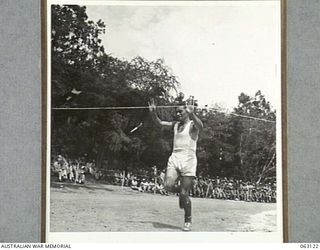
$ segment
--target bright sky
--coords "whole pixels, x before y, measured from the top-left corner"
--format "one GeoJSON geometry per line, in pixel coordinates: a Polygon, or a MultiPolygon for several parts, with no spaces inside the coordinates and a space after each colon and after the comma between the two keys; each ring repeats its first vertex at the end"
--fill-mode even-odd
{"type": "Polygon", "coordinates": [[[238,103],[238,96],[243,92],[252,96],[256,91],[261,90],[274,107],[279,100],[280,84],[280,6],[279,1],[264,1],[254,2],[249,1],[245,2],[210,2],[208,6],[97,6],[87,5],[87,12],[89,19],[96,21],[101,18],[106,24],[106,35],[101,37],[107,53],[120,58],[130,60],[137,56],[141,56],[149,60],[163,58],[181,84],[181,90],[187,96],[192,95],[199,101],[199,105],[211,105],[216,103],[229,108],[235,107],[238,103]]]}

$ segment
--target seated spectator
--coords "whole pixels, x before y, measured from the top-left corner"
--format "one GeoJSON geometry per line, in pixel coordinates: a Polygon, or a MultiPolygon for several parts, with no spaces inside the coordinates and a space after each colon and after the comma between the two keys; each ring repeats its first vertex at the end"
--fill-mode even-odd
{"type": "Polygon", "coordinates": [[[145,179],[142,179],[141,183],[140,184],[140,190],[141,192],[145,192],[148,191],[149,186],[149,182],[145,179]]]}
{"type": "Polygon", "coordinates": [[[138,177],[133,177],[132,181],[131,182],[131,187],[130,185],[131,189],[139,191],[138,183],[137,178],[138,177]]]}

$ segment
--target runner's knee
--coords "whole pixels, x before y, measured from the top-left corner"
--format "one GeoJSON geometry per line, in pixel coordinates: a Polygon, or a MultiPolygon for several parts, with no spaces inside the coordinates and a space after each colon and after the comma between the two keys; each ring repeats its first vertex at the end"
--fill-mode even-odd
{"type": "Polygon", "coordinates": [[[169,178],[165,180],[164,186],[166,190],[171,191],[176,189],[175,184],[175,180],[174,180],[170,178],[169,178]]]}

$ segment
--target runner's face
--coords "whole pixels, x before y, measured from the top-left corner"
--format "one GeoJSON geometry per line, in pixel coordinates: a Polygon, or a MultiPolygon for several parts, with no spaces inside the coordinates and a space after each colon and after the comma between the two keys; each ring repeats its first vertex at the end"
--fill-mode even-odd
{"type": "Polygon", "coordinates": [[[184,120],[188,117],[188,112],[187,114],[186,110],[184,106],[179,106],[176,110],[176,116],[179,121],[183,121],[184,120]]]}

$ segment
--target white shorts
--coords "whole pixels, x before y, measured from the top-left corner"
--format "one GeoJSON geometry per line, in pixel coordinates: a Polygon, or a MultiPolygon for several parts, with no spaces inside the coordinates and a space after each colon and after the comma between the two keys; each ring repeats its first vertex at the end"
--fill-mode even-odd
{"type": "Polygon", "coordinates": [[[167,174],[171,175],[173,171],[176,171],[178,175],[183,176],[196,176],[197,159],[196,156],[195,152],[183,151],[179,151],[177,152],[173,152],[171,156],[169,157],[167,167],[167,174]]]}

